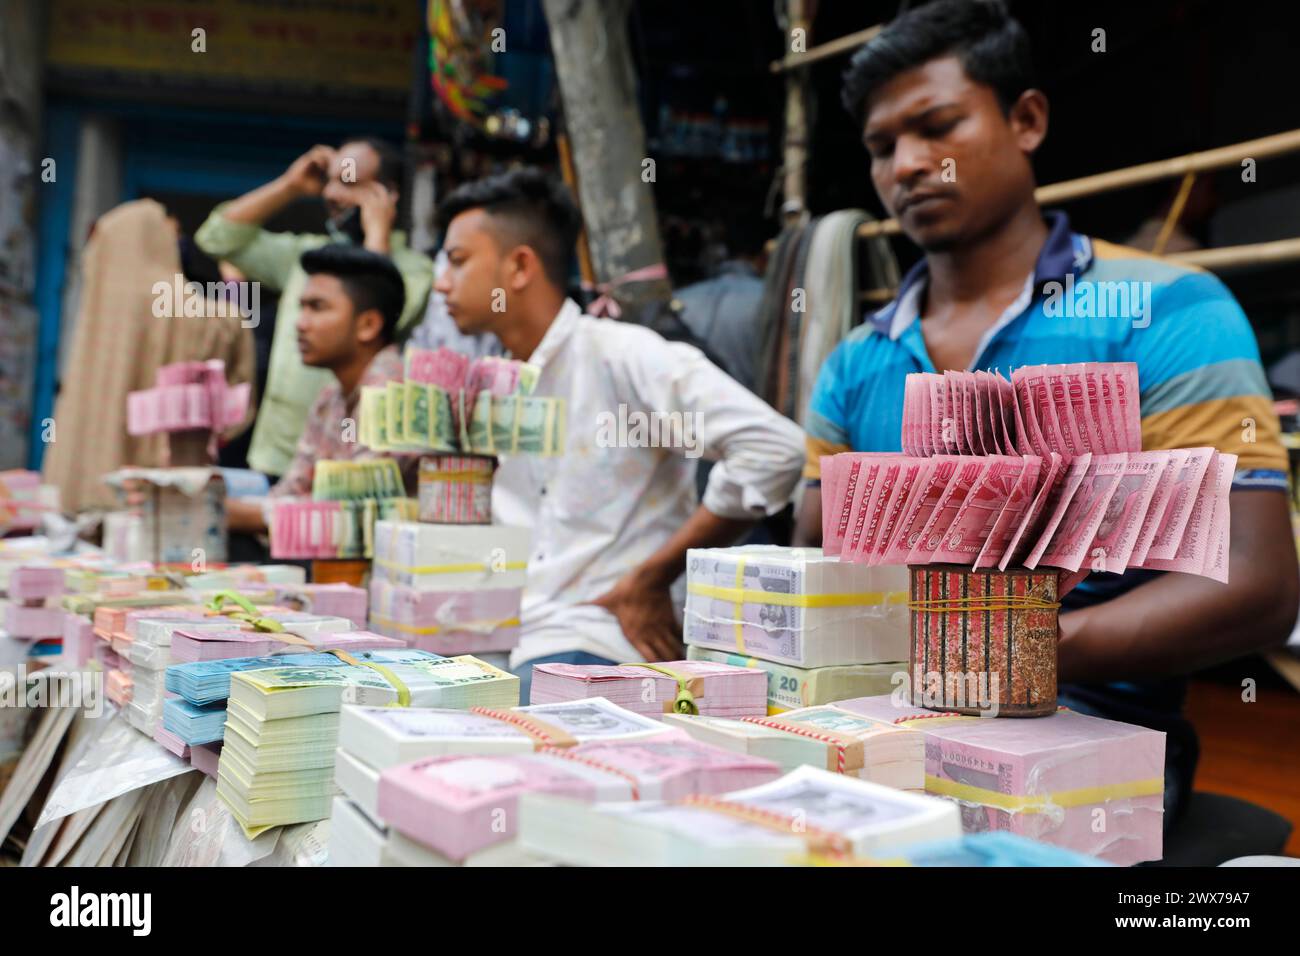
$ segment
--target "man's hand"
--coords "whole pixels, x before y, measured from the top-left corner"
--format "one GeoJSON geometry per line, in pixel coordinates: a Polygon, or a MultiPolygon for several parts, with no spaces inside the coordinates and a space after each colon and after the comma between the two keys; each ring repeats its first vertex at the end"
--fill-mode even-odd
{"type": "Polygon", "coordinates": [[[683,647],[674,611],[669,587],[650,583],[634,573],[623,578],[608,592],[590,603],[608,611],[616,617],[626,638],[649,662],[682,660],[683,647]]]}
{"type": "Polygon", "coordinates": [[[397,216],[397,205],[395,193],[378,182],[372,180],[354,187],[354,192],[358,200],[362,227],[365,239],[364,245],[367,250],[387,255],[390,251],[390,235],[397,216]]]}
{"type": "Polygon", "coordinates": [[[293,162],[283,175],[282,180],[299,197],[312,197],[320,195],[327,181],[329,168],[336,152],[334,148],[317,144],[293,162]]]}

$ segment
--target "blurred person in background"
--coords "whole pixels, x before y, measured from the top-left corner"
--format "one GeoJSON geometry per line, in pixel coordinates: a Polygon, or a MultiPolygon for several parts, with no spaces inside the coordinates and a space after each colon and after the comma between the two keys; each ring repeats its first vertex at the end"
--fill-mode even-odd
{"type": "MultiPolygon", "coordinates": [[[[159,366],[183,361],[218,359],[225,361],[227,379],[232,385],[252,381],[255,371],[253,336],[238,312],[205,297],[201,316],[184,302],[172,301],[171,314],[157,315],[157,283],[173,289],[179,276],[182,281],[195,278],[184,273],[179,227],[161,204],[148,198],[122,204],[100,217],[81,256],[81,294],[77,318],[55,408],[53,436],[44,458],[44,481],[59,485],[64,510],[114,507],[117,497],[102,481],[103,475],[125,466],[157,467],[166,464],[167,435],[161,434],[133,437],[127,434],[127,393],[153,387],[159,366]]],[[[246,430],[253,413],[250,407],[249,417],[222,435],[226,440],[246,430]]]]}
{"type": "Polygon", "coordinates": [[[331,377],[324,368],[308,368],[299,355],[295,325],[306,278],[299,261],[305,251],[333,242],[352,244],[390,258],[402,277],[406,301],[396,329],[397,340],[402,342],[423,313],[434,273],[429,258],[409,248],[405,233],[395,229],[402,172],[401,156],[393,146],[376,139],[356,138],[335,148],[318,144],[298,158],[280,177],[234,200],[218,206],[196,233],[196,242],[207,254],[230,263],[249,279],[264,284],[280,293],[265,389],[247,458],[252,468],[278,479],[290,466],[313,399],[331,377]],[[265,222],[294,201],[306,198],[320,198],[329,216],[325,234],[274,233],[262,228],[265,222]]]}

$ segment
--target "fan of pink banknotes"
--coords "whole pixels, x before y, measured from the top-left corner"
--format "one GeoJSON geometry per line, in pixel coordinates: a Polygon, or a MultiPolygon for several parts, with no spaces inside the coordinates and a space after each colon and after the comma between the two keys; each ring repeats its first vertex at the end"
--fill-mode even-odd
{"type": "Polygon", "coordinates": [[[822,457],[823,549],[842,560],[870,564],[960,564],[977,568],[1059,568],[1065,570],[1062,593],[1092,570],[1119,573],[1131,568],[1180,571],[1228,580],[1229,493],[1238,457],[1206,447],[1142,452],[1137,366],[1131,362],[1020,367],[1009,379],[989,372],[918,373],[906,376],[901,453],[847,453],[822,457]]]}
{"type": "Polygon", "coordinates": [[[128,394],[127,432],[133,436],[200,429],[220,431],[243,420],[247,413],[250,399],[250,382],[232,386],[227,383],[224,362],[219,360],[174,363],[158,368],[155,387],[128,394]]]}

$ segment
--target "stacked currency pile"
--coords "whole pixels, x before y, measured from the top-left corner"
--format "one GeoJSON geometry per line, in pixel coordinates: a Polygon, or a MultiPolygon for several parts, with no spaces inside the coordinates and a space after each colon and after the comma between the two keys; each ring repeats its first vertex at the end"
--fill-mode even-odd
{"type": "Polygon", "coordinates": [[[657,717],[672,713],[699,714],[728,718],[766,715],[768,675],[761,670],[699,661],[674,661],[654,664],[588,665],[545,663],[534,666],[529,703],[541,704],[601,696],[636,713],[657,717]]]}
{"type": "MultiPolygon", "coordinates": [[[[518,705],[519,679],[470,656],[443,658],[428,653],[410,663],[380,663],[373,658],[386,652],[371,652],[369,659],[345,656],[342,666],[288,666],[234,671],[231,675],[225,730],[218,771],[218,792],[249,837],[271,826],[328,818],[334,789],[334,752],[337,745],[339,712],[343,703],[467,709],[478,706],[496,708],[518,705]]],[[[420,653],[406,649],[404,656],[420,653]]]]}
{"type": "Polygon", "coordinates": [[[788,771],[805,764],[895,788],[918,791],[924,790],[924,737],[919,732],[830,706],[819,706],[790,711],[776,717],[731,720],[702,716],[668,715],[664,719],[670,726],[684,730],[695,739],[735,752],[766,757],[788,771]]]}
{"type": "Polygon", "coordinates": [[[781,866],[813,854],[830,857],[891,856],[896,849],[919,841],[957,838],[961,831],[956,803],[897,790],[804,765],[771,782],[714,797],[702,795],[674,801],[644,801],[593,805],[549,794],[524,793],[520,799],[519,845],[527,852],[564,864],[592,866],[781,866]]]}
{"type": "Polygon", "coordinates": [[[365,628],[368,616],[368,597],[366,589],[342,582],[329,583],[297,584],[280,584],[274,586],[275,599],[276,603],[312,613],[349,618],[357,629],[365,628]]]}
{"type": "Polygon", "coordinates": [[[359,461],[318,461],[314,471],[312,500],[286,499],[274,501],[270,530],[272,556],[280,558],[371,558],[374,553],[374,526],[377,521],[413,519],[419,514],[417,500],[406,497],[400,468],[396,460],[385,458],[359,461]]]}
{"type": "MultiPolygon", "coordinates": [[[[336,865],[475,865],[532,862],[510,846],[485,844],[455,860],[391,827],[380,812],[381,775],[390,769],[413,762],[450,756],[487,756],[528,755],[597,743],[629,743],[679,739],[661,722],[635,714],[598,697],[579,701],[497,710],[454,711],[346,706],[341,713],[335,777],[343,796],[336,800],[332,816],[336,828],[331,837],[331,861],[336,865]]],[[[407,831],[418,832],[418,823],[404,822],[407,831]]],[[[492,780],[481,781],[490,789],[492,780]]]]}
{"type": "Polygon", "coordinates": [[[1092,570],[1119,573],[1131,568],[1180,571],[1227,581],[1230,525],[1228,499],[1237,456],[1206,448],[1142,451],[1137,366],[1129,362],[1017,368],[1009,382],[998,374],[979,372],[918,373],[906,377],[901,454],[844,453],[822,459],[823,548],[843,561],[868,565],[950,563],[982,568],[1049,567],[1063,569],[1062,593],[1092,570]]]}
{"type": "Polygon", "coordinates": [[[893,674],[905,671],[908,652],[906,571],[896,568],[869,568],[826,557],[821,550],[757,546],[692,550],[688,552],[684,634],[690,659],[761,668],[768,676],[767,705],[769,716],[793,708],[825,703],[852,693],[878,693],[891,689],[893,674]]]}
{"type": "Polygon", "coordinates": [[[767,676],[767,715],[773,716],[815,704],[861,696],[870,696],[889,692],[896,686],[895,677],[905,665],[895,662],[852,664],[813,668],[802,668],[787,664],[763,660],[744,654],[692,645],[687,648],[688,659],[761,669],[767,676]]]}
{"type": "Polygon", "coordinates": [[[1062,709],[1051,716],[1030,720],[999,720],[968,716],[941,717],[884,696],[838,702],[837,709],[916,730],[925,737],[925,788],[928,793],[952,799],[960,808],[963,828],[970,833],[1006,830],[1123,866],[1162,858],[1165,734],[1157,731],[1062,709]]]}
{"type": "Polygon", "coordinates": [[[491,357],[474,360],[446,348],[431,350],[407,348],[405,380],[362,389],[359,440],[373,450],[417,452],[426,451],[459,452],[491,456],[510,454],[556,455],[562,451],[564,442],[564,404],[561,399],[533,396],[538,370],[524,363],[491,357]]]}
{"type": "Polygon", "coordinates": [[[407,641],[409,645],[442,654],[506,652],[518,643],[520,606],[531,539],[528,529],[502,525],[438,524],[379,521],[375,527],[375,553],[370,588],[371,630],[407,641]]]}
{"type": "Polygon", "coordinates": [[[211,360],[176,363],[159,367],[154,388],[128,393],[127,412],[127,431],[132,436],[191,430],[221,431],[244,420],[248,412],[251,384],[246,382],[232,387],[227,384],[223,360],[211,360]]]}
{"type": "MultiPolygon", "coordinates": [[[[250,622],[215,614],[206,606],[194,606],[168,613],[135,612],[127,615],[124,631],[118,643],[132,687],[131,697],[125,712],[126,720],[143,733],[151,736],[163,721],[166,696],[166,669],[191,654],[215,654],[226,648],[243,646],[237,635],[242,624],[244,635],[251,639],[254,648],[265,648],[272,653],[291,653],[312,650],[320,640],[332,634],[351,631],[351,622],[344,618],[318,616],[276,607],[254,608],[261,633],[250,622]],[[182,641],[182,658],[173,654],[173,640],[180,633],[187,635],[182,641]],[[266,627],[279,629],[267,634],[266,627]]],[[[357,650],[375,646],[374,641],[343,641],[357,650]]]]}
{"type": "Polygon", "coordinates": [[[7,593],[9,598],[4,610],[4,628],[10,637],[35,640],[56,638],[63,640],[66,613],[59,602],[65,590],[64,570],[58,566],[26,565],[13,569],[9,575],[7,593]]]}

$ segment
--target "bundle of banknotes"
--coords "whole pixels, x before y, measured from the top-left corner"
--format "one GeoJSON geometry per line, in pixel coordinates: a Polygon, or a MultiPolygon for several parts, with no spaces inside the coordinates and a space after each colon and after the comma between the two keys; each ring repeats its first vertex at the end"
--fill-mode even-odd
{"type": "Polygon", "coordinates": [[[736,653],[692,645],[687,648],[689,660],[709,661],[762,670],[767,676],[767,714],[771,716],[788,711],[844,699],[888,693],[899,683],[906,680],[908,665],[905,661],[868,664],[849,664],[811,668],[802,668],[736,653]]]}
{"type": "Polygon", "coordinates": [[[997,720],[963,716],[936,717],[890,695],[837,702],[836,709],[919,731],[925,738],[925,788],[928,793],[952,799],[960,805],[962,826],[969,833],[1006,830],[1124,866],[1162,858],[1165,736],[1162,732],[1062,709],[1053,715],[1032,720],[997,720]]]}
{"type": "Polygon", "coordinates": [[[701,716],[669,715],[663,719],[672,727],[684,730],[693,738],[738,753],[762,756],[779,764],[785,771],[804,765],[818,767],[899,789],[921,791],[925,785],[924,736],[915,731],[831,706],[820,706],[791,711],[777,717],[734,720],[701,716]]]}
{"type": "Polygon", "coordinates": [[[331,862],[335,865],[529,865],[537,860],[504,843],[472,852],[457,862],[389,827],[379,810],[380,773],[398,765],[448,755],[487,755],[524,754],[601,742],[641,742],[679,737],[660,722],[628,711],[600,698],[546,705],[468,711],[345,706],[340,715],[339,746],[336,752],[335,782],[343,794],[342,802],[336,801],[332,813],[331,862]]]}
{"type": "Polygon", "coordinates": [[[518,394],[500,397],[483,391],[470,404],[462,393],[452,396],[434,384],[390,381],[385,386],[362,386],[361,413],[358,440],[372,450],[415,453],[426,451],[461,452],[481,455],[526,454],[550,456],[562,453],[565,438],[564,399],[518,394]]]}
{"type": "Polygon", "coordinates": [[[334,787],[334,753],[338,740],[339,710],[344,703],[466,709],[477,706],[492,708],[516,706],[519,692],[518,678],[473,657],[443,658],[425,653],[424,659],[408,663],[379,664],[359,659],[339,667],[295,666],[237,671],[232,675],[223,742],[218,771],[218,794],[250,837],[270,826],[328,818],[334,787]]]}
{"type": "Polygon", "coordinates": [[[492,479],[496,464],[496,458],[486,456],[451,454],[439,454],[420,459],[418,478],[419,518],[422,522],[440,524],[491,524],[492,479]]]}
{"type": "Polygon", "coordinates": [[[525,793],[520,797],[519,845],[527,852],[570,865],[601,866],[782,866],[814,853],[827,856],[889,856],[894,849],[925,840],[953,839],[960,835],[958,808],[953,802],[898,790],[804,765],[774,781],[718,796],[699,795],[682,800],[590,804],[549,794],[525,793]]]}
{"type": "Polygon", "coordinates": [[[312,499],[316,501],[379,499],[405,496],[405,487],[398,462],[391,458],[351,460],[321,460],[316,462],[313,472],[312,499]]]}
{"type": "Polygon", "coordinates": [[[529,704],[541,704],[594,697],[602,697],[637,713],[660,717],[669,713],[701,714],[723,717],[766,716],[767,678],[762,671],[726,664],[684,660],[653,664],[585,665],[562,663],[540,663],[533,668],[529,704]]]}
{"type": "Polygon", "coordinates": [[[907,573],[900,567],[870,568],[829,557],[820,550],[754,545],[730,548],[690,549],[687,558],[687,594],[684,615],[685,643],[806,668],[896,661],[908,658],[907,573]]]}
{"type": "Polygon", "coordinates": [[[8,575],[7,588],[7,596],[12,601],[26,604],[41,603],[47,599],[60,597],[65,591],[65,572],[62,567],[49,565],[23,565],[12,570],[8,575]]]}
{"type": "Polygon", "coordinates": [[[374,556],[375,523],[386,520],[415,520],[418,515],[417,499],[401,497],[349,500],[315,501],[288,499],[274,500],[270,530],[272,557],[289,559],[332,558],[370,558],[374,556]]]}
{"type": "Polygon", "coordinates": [[[1181,571],[1227,581],[1230,526],[1228,498],[1237,458],[1207,447],[1141,452],[1136,365],[1085,365],[1017,369],[1010,383],[985,373],[916,374],[908,376],[901,454],[846,453],[822,458],[823,548],[843,561],[870,565],[948,563],[983,568],[1052,566],[1070,572],[1062,591],[1092,570],[1120,573],[1129,568],[1181,571]]]}
{"type": "Polygon", "coordinates": [[[163,366],[158,369],[155,388],[128,393],[127,430],[132,436],[197,429],[219,431],[243,421],[248,412],[251,384],[246,382],[233,386],[227,384],[223,360],[210,360],[205,362],[184,362],[163,366]]]}
{"type": "Polygon", "coordinates": [[[526,569],[532,541],[530,528],[506,525],[433,525],[411,520],[379,520],[374,527],[374,575],[386,581],[419,591],[449,592],[453,591],[523,588],[526,582],[526,569]]]}
{"type": "MultiPolygon", "coordinates": [[[[348,618],[358,630],[365,627],[368,615],[368,597],[366,589],[342,582],[326,583],[289,583],[272,585],[276,603],[310,613],[348,618]]],[[[865,696],[861,694],[848,694],[847,696],[865,696]]]]}
{"type": "Polygon", "coordinates": [[[695,741],[666,736],[642,741],[599,741],[566,748],[548,748],[536,753],[430,757],[384,770],[379,780],[378,814],[391,828],[457,863],[488,847],[513,840],[517,831],[517,801],[523,793],[553,794],[587,802],[642,800],[678,800],[697,794],[714,795],[767,783],[780,776],[780,768],[770,760],[731,752],[695,741]]]}
{"type": "Polygon", "coordinates": [[[509,651],[518,644],[523,587],[449,590],[421,590],[391,582],[375,573],[370,580],[370,626],[375,632],[403,640],[407,645],[445,655],[468,654],[509,651]]]}

